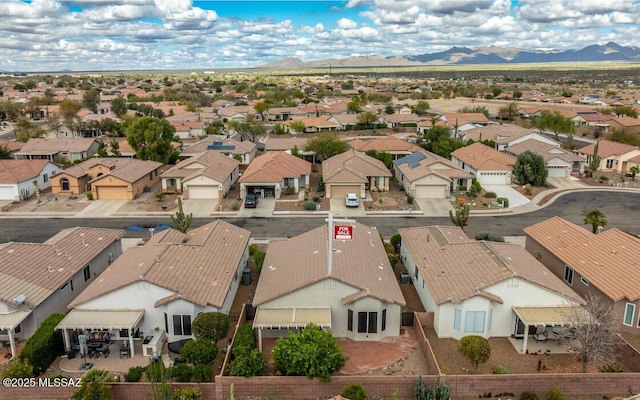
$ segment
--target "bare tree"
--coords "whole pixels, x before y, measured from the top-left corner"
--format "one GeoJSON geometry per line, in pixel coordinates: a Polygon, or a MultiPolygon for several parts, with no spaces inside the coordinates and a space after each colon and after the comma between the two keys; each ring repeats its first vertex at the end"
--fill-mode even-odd
{"type": "Polygon", "coordinates": [[[573,328],[559,333],[559,340],[565,344],[575,349],[577,357],[581,358],[582,364],[582,372],[586,374],[589,363],[601,363],[614,362],[619,352],[621,343],[618,333],[619,317],[614,311],[612,305],[604,302],[597,296],[590,294],[586,297],[584,307],[567,307],[567,319],[573,328]]]}

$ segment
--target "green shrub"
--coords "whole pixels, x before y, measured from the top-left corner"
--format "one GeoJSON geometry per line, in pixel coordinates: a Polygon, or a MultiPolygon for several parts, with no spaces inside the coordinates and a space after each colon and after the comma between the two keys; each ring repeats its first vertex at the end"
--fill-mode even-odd
{"type": "Polygon", "coordinates": [[[250,352],[255,348],[255,332],[251,324],[245,324],[238,328],[233,344],[232,353],[234,357],[239,357],[250,352]]]}
{"type": "Polygon", "coordinates": [[[136,366],[129,368],[128,372],[124,375],[125,382],[139,382],[141,379],[144,372],[145,368],[140,366],[136,366]]]}
{"type": "Polygon", "coordinates": [[[255,252],[259,250],[258,246],[255,244],[251,244],[249,247],[249,255],[252,256],[256,253],[255,252]]]}
{"type": "Polygon", "coordinates": [[[410,194],[408,194],[406,198],[408,204],[412,205],[414,201],[414,197],[410,194]]]}
{"type": "Polygon", "coordinates": [[[485,199],[486,198],[496,198],[497,196],[497,194],[496,193],[492,191],[489,191],[484,194],[485,199]]]}
{"type": "Polygon", "coordinates": [[[478,192],[475,186],[471,186],[470,190],[468,192],[468,196],[472,198],[476,198],[478,196],[478,192]]]}
{"type": "Polygon", "coordinates": [[[35,376],[41,375],[58,356],[64,353],[62,335],[62,331],[54,329],[64,318],[64,314],[53,314],[46,318],[36,331],[27,341],[19,357],[20,359],[28,361],[33,367],[33,372],[35,376]]]}
{"type": "Polygon", "coordinates": [[[213,374],[213,368],[209,365],[199,364],[194,366],[193,371],[193,375],[197,383],[207,382],[211,382],[213,374]]]}
{"type": "Polygon", "coordinates": [[[283,192],[283,194],[288,195],[290,196],[295,194],[295,188],[291,186],[286,186],[283,192]]]}
{"type": "Polygon", "coordinates": [[[494,367],[493,372],[495,374],[508,374],[511,372],[505,366],[501,365],[496,365],[498,366],[494,367]]]}
{"type": "Polygon", "coordinates": [[[144,369],[144,375],[147,381],[152,382],[158,382],[163,375],[170,377],[171,369],[165,369],[164,364],[158,361],[147,365],[144,369]]]}
{"type": "Polygon", "coordinates": [[[34,377],[33,367],[27,360],[23,360],[19,358],[16,358],[9,362],[8,366],[3,370],[2,375],[3,378],[27,378],[34,377]]]}
{"type": "Polygon", "coordinates": [[[520,396],[520,400],[538,400],[538,397],[536,393],[531,391],[527,391],[529,390],[522,392],[520,396]]]}
{"type": "Polygon", "coordinates": [[[600,371],[604,373],[615,373],[624,372],[624,368],[622,365],[609,363],[605,365],[600,368],[600,371]]]}
{"type": "Polygon", "coordinates": [[[225,337],[229,330],[229,316],[225,314],[217,312],[205,312],[196,316],[192,323],[192,329],[194,337],[198,340],[209,340],[215,342],[225,337]]]}
{"type": "Polygon", "coordinates": [[[458,344],[458,352],[470,361],[470,362],[474,368],[474,372],[477,371],[478,366],[480,363],[484,363],[488,361],[491,355],[491,347],[488,340],[478,335],[469,335],[461,338],[458,344]]]}
{"type": "Polygon", "coordinates": [[[476,241],[477,240],[484,240],[498,242],[505,242],[505,240],[503,236],[495,232],[491,231],[479,231],[475,236],[476,241]]]}
{"type": "Polygon", "coordinates": [[[399,252],[400,251],[401,243],[402,239],[400,234],[394,234],[390,239],[390,243],[393,245],[395,252],[399,252]]]}
{"type": "Polygon", "coordinates": [[[340,394],[341,396],[351,400],[367,400],[367,395],[363,388],[360,384],[350,384],[345,387],[340,394]]]}
{"type": "Polygon", "coordinates": [[[243,353],[232,361],[230,365],[229,374],[233,376],[245,376],[243,377],[261,376],[265,375],[267,363],[267,359],[265,355],[257,349],[254,349],[247,353],[243,353]]]}
{"type": "Polygon", "coordinates": [[[71,400],[92,400],[96,399],[105,400],[110,400],[114,399],[113,393],[111,391],[111,387],[107,384],[113,380],[109,371],[97,369],[92,369],[85,374],[81,381],[81,385],[72,395],[71,400]]]}
{"type": "Polygon", "coordinates": [[[193,375],[193,368],[186,364],[182,363],[178,364],[171,368],[171,375],[175,378],[177,382],[190,382],[193,375]]]}
{"type": "Polygon", "coordinates": [[[523,191],[525,195],[532,195],[533,191],[532,187],[529,185],[528,185],[524,187],[523,191]]]}
{"type": "Polygon", "coordinates": [[[172,395],[171,400],[202,400],[203,398],[201,389],[198,386],[193,388],[184,388],[175,390],[172,395]]]}
{"type": "Polygon", "coordinates": [[[259,250],[257,250],[254,254],[253,258],[256,266],[256,270],[258,274],[260,274],[264,261],[264,259],[266,255],[266,253],[259,250]]]}
{"type": "Polygon", "coordinates": [[[509,208],[509,200],[508,198],[500,197],[499,199],[498,197],[496,201],[500,204],[502,204],[503,208],[509,208]]]}
{"type": "Polygon", "coordinates": [[[304,204],[304,209],[308,211],[314,211],[317,209],[316,205],[317,204],[312,201],[305,201],[304,204]]]}
{"type": "Polygon", "coordinates": [[[477,178],[473,178],[472,181],[472,186],[475,187],[475,188],[478,193],[481,192],[482,188],[480,184],[476,179],[477,178]]]}
{"type": "Polygon", "coordinates": [[[88,200],[92,200],[94,199],[93,194],[91,191],[87,191],[85,194],[88,200]]]}
{"type": "Polygon", "coordinates": [[[556,388],[552,388],[554,389],[549,390],[546,395],[546,400],[564,400],[564,396],[563,392],[560,389],[556,388]]]}
{"type": "Polygon", "coordinates": [[[194,364],[211,364],[218,354],[218,350],[217,345],[209,340],[192,340],[187,342],[180,351],[180,355],[189,363],[194,364]]]}
{"type": "Polygon", "coordinates": [[[320,197],[316,196],[315,195],[312,199],[314,203],[320,203],[321,201],[320,197]]]}

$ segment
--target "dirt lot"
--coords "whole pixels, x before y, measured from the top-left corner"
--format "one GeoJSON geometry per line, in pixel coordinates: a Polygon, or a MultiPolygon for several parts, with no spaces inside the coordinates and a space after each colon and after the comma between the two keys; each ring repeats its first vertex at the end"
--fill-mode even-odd
{"type": "Polygon", "coordinates": [[[44,190],[40,196],[40,203],[35,195],[33,195],[25,201],[18,201],[10,203],[2,208],[2,212],[9,212],[13,211],[22,212],[63,212],[76,213],[81,211],[90,204],[84,195],[79,195],[73,196],[66,194],[60,194],[56,195],[52,194],[50,190],[44,190]]]}
{"type": "Polygon", "coordinates": [[[399,187],[395,179],[391,179],[389,191],[385,192],[378,192],[371,189],[370,193],[373,201],[363,201],[363,205],[366,210],[416,210],[420,208],[415,201],[410,205],[407,201],[406,192],[399,190],[399,187]]]}

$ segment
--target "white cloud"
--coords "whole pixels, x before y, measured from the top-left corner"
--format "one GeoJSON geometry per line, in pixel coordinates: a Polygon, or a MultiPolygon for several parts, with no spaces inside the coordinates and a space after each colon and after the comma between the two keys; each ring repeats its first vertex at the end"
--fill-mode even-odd
{"type": "Polygon", "coordinates": [[[346,18],[342,18],[338,20],[336,24],[339,29],[349,30],[352,29],[356,29],[358,24],[354,21],[350,19],[346,18]]]}

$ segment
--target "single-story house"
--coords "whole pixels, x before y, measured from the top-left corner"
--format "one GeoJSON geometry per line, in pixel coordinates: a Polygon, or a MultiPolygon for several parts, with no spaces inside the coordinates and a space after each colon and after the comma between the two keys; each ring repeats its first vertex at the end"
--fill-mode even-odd
{"type": "MultiPolygon", "coordinates": [[[[631,145],[605,140],[598,140],[598,155],[601,159],[600,166],[596,169],[599,171],[614,171],[619,173],[626,172],[636,163],[630,160],[640,156],[640,148],[631,145]]],[[[586,157],[589,164],[594,153],[596,144],[594,143],[577,150],[578,154],[586,157]]]]}
{"type": "Polygon", "coordinates": [[[515,158],[479,142],[476,142],[470,145],[460,148],[451,153],[451,157],[452,161],[464,170],[474,174],[477,180],[481,185],[486,184],[503,184],[507,185],[511,183],[512,170],[516,160],[515,158]]]}
{"type": "Polygon", "coordinates": [[[422,117],[415,114],[408,113],[410,114],[381,114],[378,119],[378,123],[386,124],[387,128],[394,128],[404,126],[417,126],[418,122],[428,119],[427,117],[422,117]]]}
{"type": "Polygon", "coordinates": [[[389,180],[392,175],[383,162],[352,149],[329,158],[322,163],[322,172],[327,198],[338,198],[343,197],[348,193],[355,193],[362,198],[366,198],[366,190],[374,190],[382,192],[389,190],[389,180]]]}
{"type": "Polygon", "coordinates": [[[401,256],[426,311],[434,313],[434,329],[439,338],[452,338],[458,340],[467,335],[478,335],[486,338],[512,336],[523,339],[522,353],[526,352],[528,335],[535,334],[539,324],[542,329],[548,324],[559,325],[567,322],[567,315],[562,315],[567,306],[582,303],[582,299],[554,275],[549,274],[546,268],[522,247],[514,244],[470,240],[460,227],[434,226],[403,228],[398,230],[402,238],[401,256]],[[538,310],[537,317],[529,317],[532,309],[538,310]]]}
{"type": "Polygon", "coordinates": [[[76,227],[63,230],[43,243],[26,243],[10,242],[0,244],[0,275],[2,279],[0,285],[0,339],[10,341],[11,353],[16,354],[16,340],[28,339],[51,313],[66,313],[66,306],[122,253],[120,240],[125,231],[109,229],[76,227]]]}
{"type": "Polygon", "coordinates": [[[559,144],[559,143],[537,132],[512,124],[490,125],[476,128],[464,131],[461,139],[465,142],[472,140],[478,142],[490,141],[495,143],[495,149],[503,151],[508,147],[529,139],[534,139],[549,144],[559,144]]]}
{"type": "Polygon", "coordinates": [[[305,135],[297,135],[269,135],[266,140],[264,149],[266,152],[275,151],[282,151],[292,155],[294,149],[297,148],[299,154],[307,161],[314,163],[316,162],[315,153],[316,152],[304,150],[309,136],[305,135]]]}
{"type": "Polygon", "coordinates": [[[265,196],[279,198],[283,189],[289,187],[294,188],[294,192],[298,193],[300,189],[304,190],[309,187],[309,179],[311,172],[311,163],[285,152],[268,152],[255,158],[247,168],[238,181],[240,184],[240,193],[242,198],[246,197],[246,194],[258,192],[264,190],[265,196]]]}
{"type": "Polygon", "coordinates": [[[186,198],[197,199],[216,199],[224,197],[239,177],[239,161],[214,150],[208,150],[196,156],[187,159],[179,163],[160,175],[163,192],[173,191],[186,194],[186,198]]]}
{"type": "Polygon", "coordinates": [[[285,337],[288,331],[297,331],[312,322],[325,329],[330,329],[334,337],[345,337],[359,341],[375,341],[388,337],[399,337],[401,310],[405,302],[377,229],[356,222],[351,225],[352,240],[332,240],[333,251],[330,257],[327,253],[329,236],[334,234],[333,229],[323,226],[289,239],[270,241],[252,305],[257,308],[253,326],[258,332],[260,349],[263,337],[285,337]]]}
{"type": "Polygon", "coordinates": [[[217,220],[185,233],[170,229],[155,233],[145,245],[129,248],[74,300],[67,305],[70,311],[57,328],[64,330],[65,344],[68,350],[70,346],[70,336],[74,330],[108,330],[114,340],[130,340],[134,337],[166,336],[170,342],[193,337],[191,326],[193,319],[202,312],[229,312],[249,257],[248,245],[251,232],[220,220],[217,220]]]}
{"type": "Polygon", "coordinates": [[[176,135],[181,139],[185,139],[202,136],[205,132],[205,121],[185,121],[169,120],[170,124],[174,127],[176,131],[176,135]]]}
{"type": "Polygon", "coordinates": [[[565,150],[558,144],[550,144],[533,139],[529,139],[517,144],[509,146],[504,150],[506,154],[511,155],[517,158],[518,155],[527,151],[540,155],[544,160],[549,177],[569,177],[572,172],[576,172],[583,173],[586,162],[586,158],[565,150]]]}
{"type": "Polygon", "coordinates": [[[609,126],[613,129],[623,130],[631,132],[640,132],[640,119],[627,116],[619,116],[621,117],[616,117],[608,121],[609,126]]]}
{"type": "Polygon", "coordinates": [[[556,216],[523,229],[526,235],[526,250],[541,262],[555,275],[582,297],[594,295],[612,306],[614,311],[619,315],[620,331],[635,335],[640,335],[640,275],[638,271],[640,267],[640,237],[612,228],[595,235],[591,230],[574,224],[556,216]]]}
{"type": "Polygon", "coordinates": [[[420,146],[398,138],[394,136],[383,136],[370,139],[362,139],[358,138],[348,142],[349,146],[357,151],[364,153],[370,150],[374,150],[380,152],[386,152],[390,154],[394,160],[411,154],[422,149],[420,146]]]}
{"type": "Polygon", "coordinates": [[[73,162],[77,160],[84,160],[91,157],[98,152],[98,141],[93,138],[71,137],[62,137],[60,138],[32,138],[17,152],[13,154],[16,159],[43,159],[55,162],[60,162],[64,161],[73,162]]]}
{"type": "Polygon", "coordinates": [[[180,154],[183,157],[191,157],[199,155],[207,151],[213,151],[218,152],[235,159],[239,161],[242,166],[249,165],[255,156],[256,152],[257,144],[247,140],[237,141],[229,138],[225,138],[218,136],[209,136],[183,149],[180,154]]]}
{"type": "Polygon", "coordinates": [[[110,170],[108,174],[104,174],[96,177],[89,181],[94,199],[124,199],[131,200],[136,198],[144,192],[150,191],[152,186],[160,181],[159,176],[162,172],[163,163],[155,161],[132,159],[128,159],[129,163],[123,163],[117,168],[110,170]]]}
{"type": "Polygon", "coordinates": [[[6,148],[12,158],[15,158],[14,154],[20,150],[21,150],[25,143],[14,140],[1,140],[0,138],[0,148],[6,148]]]}
{"type": "Polygon", "coordinates": [[[25,193],[27,197],[35,193],[36,188],[33,182],[37,181],[40,192],[51,187],[51,178],[61,170],[61,166],[50,161],[44,160],[19,160],[8,159],[4,160],[0,160],[0,200],[22,200],[25,193]]]}
{"type": "Polygon", "coordinates": [[[340,124],[332,121],[333,120],[329,117],[320,116],[322,117],[302,117],[290,120],[285,121],[281,123],[289,133],[291,130],[290,125],[295,122],[304,124],[304,129],[303,133],[311,133],[329,131],[335,131],[340,129],[340,124]]]}
{"type": "Polygon", "coordinates": [[[400,185],[405,189],[406,193],[411,195],[415,198],[446,198],[457,190],[468,191],[471,186],[473,178],[472,174],[464,170],[451,161],[425,150],[422,150],[401,158],[394,161],[395,169],[395,176],[400,185]]]}

